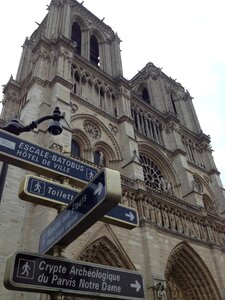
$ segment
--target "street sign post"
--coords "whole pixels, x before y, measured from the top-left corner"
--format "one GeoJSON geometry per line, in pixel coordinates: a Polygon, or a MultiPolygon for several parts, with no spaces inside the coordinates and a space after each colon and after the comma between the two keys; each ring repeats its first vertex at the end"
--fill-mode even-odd
{"type": "Polygon", "coordinates": [[[37,176],[31,175],[26,175],[25,179],[22,181],[20,186],[19,197],[23,200],[37,204],[46,206],[51,207],[56,207],[69,204],[75,197],[79,192],[79,190],[69,187],[69,186],[54,182],[37,176]]]}
{"type": "Polygon", "coordinates": [[[98,170],[87,164],[78,160],[70,158],[57,152],[51,150],[29,142],[18,137],[3,130],[0,130],[0,160],[37,173],[48,176],[52,178],[56,178],[62,176],[70,178],[71,181],[75,182],[78,187],[83,187],[97,174],[98,170]]]}
{"type": "MultiPolygon", "coordinates": [[[[37,204],[52,207],[57,207],[60,205],[66,205],[70,203],[75,197],[79,191],[70,187],[54,182],[32,175],[26,175],[25,179],[22,182],[20,188],[19,197],[23,200],[37,204]]],[[[139,225],[139,221],[137,211],[136,209],[119,204],[111,210],[105,214],[101,221],[128,229],[131,229],[139,225]]]]}
{"type": "Polygon", "coordinates": [[[43,254],[48,252],[57,244],[61,244],[67,246],[96,222],[101,219],[104,215],[119,203],[121,196],[121,188],[120,173],[114,170],[103,168],[95,177],[76,197],[56,218],[41,234],[39,245],[39,253],[43,254]]]}
{"type": "Polygon", "coordinates": [[[62,258],[58,258],[50,256],[23,252],[18,252],[7,260],[6,269],[4,280],[4,284],[7,289],[35,292],[39,293],[43,292],[45,293],[60,292],[64,294],[69,294],[93,297],[109,298],[144,300],[144,284],[142,275],[137,272],[124,269],[88,263],[81,261],[73,261],[62,258]]]}

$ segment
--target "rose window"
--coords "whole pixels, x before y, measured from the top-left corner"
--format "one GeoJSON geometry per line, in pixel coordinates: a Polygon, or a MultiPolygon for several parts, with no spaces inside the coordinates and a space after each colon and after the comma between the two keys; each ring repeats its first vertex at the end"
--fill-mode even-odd
{"type": "Polygon", "coordinates": [[[140,155],[140,160],[143,167],[143,171],[144,175],[145,184],[150,187],[156,189],[161,189],[162,181],[163,176],[161,171],[158,167],[149,157],[142,155],[140,155]]]}
{"type": "Polygon", "coordinates": [[[83,127],[84,125],[84,129],[87,134],[93,139],[99,139],[101,137],[101,133],[100,131],[94,123],[93,125],[93,123],[89,121],[85,121],[83,127]]]}

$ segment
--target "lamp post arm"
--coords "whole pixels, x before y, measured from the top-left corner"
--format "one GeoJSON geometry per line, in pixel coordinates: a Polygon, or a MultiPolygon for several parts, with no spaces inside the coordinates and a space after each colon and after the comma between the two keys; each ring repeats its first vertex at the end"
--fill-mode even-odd
{"type": "MultiPolygon", "coordinates": [[[[59,121],[64,118],[64,114],[61,114],[59,107],[55,107],[55,108],[52,115],[50,115],[42,117],[35,121],[33,121],[28,125],[25,126],[19,123],[19,121],[14,119],[1,129],[10,132],[16,135],[18,135],[23,132],[28,132],[35,128],[37,128],[38,125],[46,120],[52,119],[58,127],[60,126],[59,121]]],[[[56,135],[61,134],[62,130],[56,131],[56,133],[55,134],[53,130],[52,130],[51,134],[56,135]]]]}
{"type": "MultiPolygon", "coordinates": [[[[0,129],[1,129],[14,134],[16,135],[20,135],[20,133],[24,132],[28,132],[37,127],[38,125],[46,120],[52,119],[53,124],[49,125],[48,131],[53,135],[57,135],[61,134],[62,130],[62,128],[60,124],[60,119],[64,119],[65,115],[60,113],[59,107],[55,107],[55,108],[52,115],[50,115],[42,117],[35,121],[33,121],[28,125],[25,126],[21,124],[20,123],[19,121],[15,119],[10,121],[7,125],[1,128],[0,129]]],[[[0,175],[0,203],[2,196],[3,192],[8,168],[8,163],[3,162],[2,165],[0,175]]]]}
{"type": "MultiPolygon", "coordinates": [[[[22,131],[20,132],[28,132],[35,128],[37,128],[38,125],[43,122],[47,120],[51,120],[50,119],[54,120],[54,115],[50,116],[45,116],[35,121],[32,121],[30,124],[23,127],[22,126],[22,131]]],[[[64,117],[64,115],[60,115],[59,118],[59,119],[63,119],[64,117]]],[[[60,120],[55,120],[58,121],[60,120]]]]}

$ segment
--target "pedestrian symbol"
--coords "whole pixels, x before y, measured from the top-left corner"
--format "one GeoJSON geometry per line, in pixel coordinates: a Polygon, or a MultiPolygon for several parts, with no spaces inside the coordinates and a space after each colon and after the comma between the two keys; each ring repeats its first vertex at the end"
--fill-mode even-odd
{"type": "Polygon", "coordinates": [[[41,196],[45,195],[45,183],[35,179],[32,179],[31,182],[30,190],[34,193],[39,195],[43,195],[41,196]]]}
{"type": "Polygon", "coordinates": [[[86,173],[86,177],[88,181],[92,179],[96,174],[95,172],[92,171],[94,170],[87,168],[86,173]]]}
{"type": "Polygon", "coordinates": [[[23,270],[21,274],[22,275],[26,275],[24,276],[29,277],[29,272],[31,268],[30,269],[29,265],[27,261],[23,266],[22,268],[23,270]]]}
{"type": "Polygon", "coordinates": [[[35,261],[22,259],[19,259],[19,262],[17,272],[17,276],[18,278],[22,278],[33,279],[34,277],[35,265],[35,261]]]}

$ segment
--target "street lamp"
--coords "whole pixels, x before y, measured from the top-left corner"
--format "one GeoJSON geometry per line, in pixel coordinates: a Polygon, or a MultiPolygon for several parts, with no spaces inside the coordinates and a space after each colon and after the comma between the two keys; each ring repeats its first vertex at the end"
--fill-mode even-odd
{"type": "MultiPolygon", "coordinates": [[[[9,122],[3,127],[1,129],[16,135],[19,135],[24,132],[28,132],[35,128],[41,123],[47,120],[51,120],[49,124],[48,131],[50,134],[55,135],[60,135],[62,132],[62,127],[59,120],[64,118],[64,114],[61,114],[59,107],[55,107],[55,108],[52,115],[50,115],[42,117],[35,121],[33,121],[28,125],[25,126],[21,124],[20,123],[17,119],[14,119],[9,122]]],[[[0,176],[0,203],[2,196],[3,192],[8,168],[8,163],[3,162],[2,165],[0,176]]]]}
{"type": "Polygon", "coordinates": [[[55,108],[52,115],[50,115],[42,117],[35,121],[33,121],[28,125],[25,126],[19,123],[20,122],[16,119],[12,120],[3,127],[0,129],[2,129],[13,134],[18,135],[23,132],[28,132],[35,128],[37,128],[38,124],[42,123],[43,121],[51,119],[52,120],[49,125],[48,130],[52,135],[60,135],[62,131],[62,127],[59,120],[64,118],[64,115],[60,113],[59,107],[55,107],[55,108]]]}

